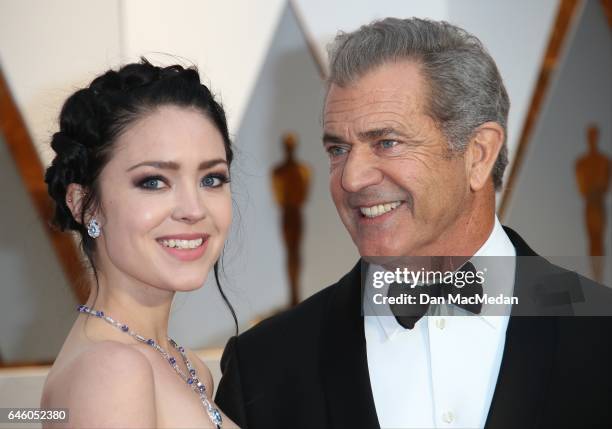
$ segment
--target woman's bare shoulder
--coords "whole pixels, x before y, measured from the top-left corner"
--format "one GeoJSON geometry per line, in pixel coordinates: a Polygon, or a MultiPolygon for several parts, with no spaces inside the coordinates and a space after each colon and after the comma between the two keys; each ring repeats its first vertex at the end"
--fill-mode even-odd
{"type": "Polygon", "coordinates": [[[56,407],[69,408],[70,427],[156,427],[155,395],[153,370],[149,361],[144,355],[132,346],[112,341],[103,341],[84,348],[58,371],[46,386],[42,401],[56,407]]]}

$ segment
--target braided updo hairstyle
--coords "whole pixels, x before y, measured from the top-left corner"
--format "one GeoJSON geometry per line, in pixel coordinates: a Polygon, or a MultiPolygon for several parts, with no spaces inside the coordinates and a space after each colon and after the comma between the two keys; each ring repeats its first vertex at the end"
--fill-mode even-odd
{"type": "MultiPolygon", "coordinates": [[[[95,211],[99,203],[99,187],[97,182],[101,172],[111,157],[116,140],[128,126],[161,106],[169,105],[197,109],[210,120],[221,134],[225,148],[226,158],[229,167],[234,158],[224,110],[205,85],[201,84],[198,72],[195,68],[188,68],[178,65],[163,67],[154,66],[143,57],[140,62],[128,64],[116,71],[110,70],[94,79],[88,87],[78,90],[66,100],[61,110],[59,121],[59,131],[52,136],[51,145],[56,154],[45,175],[48,192],[55,203],[55,211],[52,221],[60,230],[72,230],[79,234],[82,248],[93,270],[96,281],[98,277],[94,257],[96,249],[95,240],[87,234],[86,215],[95,211]],[[66,203],[67,188],[72,183],[80,185],[86,192],[81,199],[80,219],[75,219],[66,203]]],[[[218,287],[236,322],[236,316],[220,286],[217,261],[213,268],[218,287]]]]}

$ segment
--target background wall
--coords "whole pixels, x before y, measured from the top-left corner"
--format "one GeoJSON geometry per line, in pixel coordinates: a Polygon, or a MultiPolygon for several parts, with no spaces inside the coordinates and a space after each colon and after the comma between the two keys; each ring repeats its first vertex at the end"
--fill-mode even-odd
{"type": "Polygon", "coordinates": [[[96,75],[121,61],[120,0],[92,0],[85,2],[78,0],[54,0],[41,2],[36,0],[0,0],[0,64],[18,106],[45,165],[51,161],[52,153],[49,144],[50,137],[57,127],[57,118],[62,102],[78,88],[90,82],[96,75]]]}
{"type": "Polygon", "coordinates": [[[75,318],[76,302],[60,267],[35,209],[16,168],[13,163],[2,135],[0,134],[0,207],[2,207],[2,217],[0,222],[0,358],[4,361],[51,361],[56,356],[61,345],[60,335],[67,333],[75,318]]]}
{"type": "MultiPolygon", "coordinates": [[[[0,0],[0,66],[45,164],[50,158],[49,138],[56,127],[56,119],[61,104],[79,85],[83,85],[97,73],[119,60],[119,2],[102,0],[87,1],[69,0],[42,2],[33,0],[15,1],[0,0]]],[[[43,220],[39,219],[1,136],[0,137],[0,201],[2,209],[0,217],[0,356],[4,362],[27,361],[48,361],[54,359],[75,317],[75,300],[53,250],[43,229],[43,220]]]]}
{"type": "MultiPolygon", "coordinates": [[[[222,96],[238,152],[233,186],[237,217],[226,249],[224,286],[236,308],[243,328],[254,318],[278,308],[288,299],[278,213],[272,199],[268,170],[281,159],[280,137],[286,130],[296,131],[301,141],[298,156],[314,170],[312,193],[305,213],[306,226],[304,247],[303,296],[307,296],[329,284],[351,268],[357,255],[338,218],[327,191],[327,161],[320,142],[320,119],[324,87],[307,45],[310,40],[319,56],[338,29],[351,30],[376,18],[393,15],[400,17],[417,16],[443,19],[462,25],[481,38],[498,63],[511,97],[510,144],[513,149],[523,121],[559,0],[507,2],[503,0],[414,0],[409,2],[349,0],[326,2],[319,0],[271,0],[219,2],[188,0],[91,0],[84,2],[77,0],[0,0],[0,63],[45,164],[51,161],[48,144],[62,100],[103,70],[144,55],[166,64],[175,62],[196,63],[215,92],[222,96]]],[[[170,332],[191,347],[222,345],[234,327],[213,285],[209,283],[202,290],[176,298],[170,332]]],[[[39,308],[45,297],[40,279],[48,272],[44,265],[29,265],[31,270],[40,269],[43,274],[35,278],[16,273],[11,283],[1,279],[2,301],[10,295],[12,304],[0,312],[0,341],[10,329],[14,330],[17,311],[36,321],[31,309],[39,308]],[[33,292],[25,298],[14,290],[27,288],[33,292]]],[[[66,324],[44,325],[44,331],[57,350],[67,331],[66,324]]],[[[49,276],[59,301],[72,302],[63,278],[49,276]]],[[[47,254],[39,230],[23,228],[23,239],[47,254]]],[[[0,218],[0,225],[9,225],[22,217],[18,214],[0,218]]],[[[20,346],[11,346],[15,356],[26,352],[20,346]]],[[[7,193],[19,193],[21,188],[11,185],[7,193]]]]}
{"type": "MultiPolygon", "coordinates": [[[[529,238],[530,245],[538,252],[547,255],[564,256],[559,259],[567,264],[574,264],[586,275],[590,275],[588,262],[586,258],[588,246],[584,223],[584,203],[579,193],[574,173],[575,161],[587,151],[586,128],[590,123],[595,123],[600,127],[599,150],[612,159],[612,41],[609,27],[599,1],[587,1],[576,19],[571,39],[561,60],[557,74],[552,84],[531,141],[508,211],[507,222],[529,238]]],[[[612,188],[607,197],[607,229],[605,237],[605,246],[608,252],[605,284],[612,284],[612,188]]]]}

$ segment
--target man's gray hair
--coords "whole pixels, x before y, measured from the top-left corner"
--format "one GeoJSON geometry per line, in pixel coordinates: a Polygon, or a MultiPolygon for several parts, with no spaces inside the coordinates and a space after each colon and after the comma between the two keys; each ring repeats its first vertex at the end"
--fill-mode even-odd
{"type": "Polygon", "coordinates": [[[495,121],[504,128],[504,141],[492,172],[495,189],[501,189],[503,174],[508,162],[506,136],[509,99],[500,74],[495,63],[478,38],[458,27],[448,23],[414,18],[409,19],[387,18],[361,27],[357,30],[349,33],[339,32],[334,41],[328,47],[330,66],[329,85],[334,84],[343,87],[384,63],[405,60],[415,60],[428,84],[427,114],[432,117],[447,139],[451,150],[456,153],[463,153],[470,139],[478,126],[489,121],[495,121]]]}

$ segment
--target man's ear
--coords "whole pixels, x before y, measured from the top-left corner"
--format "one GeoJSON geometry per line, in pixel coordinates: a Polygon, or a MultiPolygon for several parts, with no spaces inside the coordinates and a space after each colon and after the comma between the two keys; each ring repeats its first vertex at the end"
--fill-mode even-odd
{"type": "Polygon", "coordinates": [[[81,223],[82,204],[87,193],[87,189],[78,184],[72,183],[68,185],[66,196],[66,203],[71,212],[74,219],[79,223],[81,223]]]}
{"type": "Polygon", "coordinates": [[[470,141],[468,147],[468,173],[470,182],[470,186],[473,191],[478,191],[485,187],[491,178],[491,173],[504,141],[504,130],[497,122],[486,122],[477,128],[470,141]]]}

